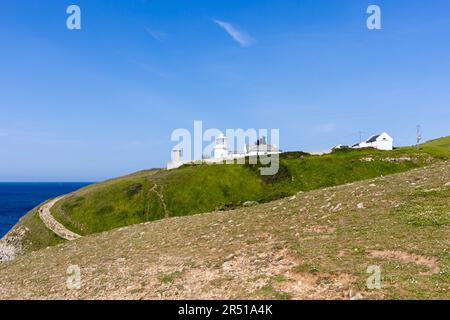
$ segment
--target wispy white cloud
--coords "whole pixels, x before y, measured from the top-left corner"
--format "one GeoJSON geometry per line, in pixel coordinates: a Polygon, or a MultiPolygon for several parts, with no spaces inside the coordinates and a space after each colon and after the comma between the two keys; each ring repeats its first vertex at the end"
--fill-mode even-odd
{"type": "Polygon", "coordinates": [[[162,42],[167,38],[168,34],[164,32],[157,30],[151,29],[153,28],[146,27],[145,30],[151,37],[160,42],[162,42]]]}
{"type": "Polygon", "coordinates": [[[248,35],[234,27],[231,23],[215,19],[213,21],[219,26],[225,30],[232,38],[242,46],[249,46],[251,45],[256,41],[248,35]]]}

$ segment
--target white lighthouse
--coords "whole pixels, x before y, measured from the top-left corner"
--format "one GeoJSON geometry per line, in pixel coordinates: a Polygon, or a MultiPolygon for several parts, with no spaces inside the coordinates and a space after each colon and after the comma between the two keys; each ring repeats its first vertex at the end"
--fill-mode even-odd
{"type": "Polygon", "coordinates": [[[216,138],[216,142],[214,148],[214,158],[217,159],[223,159],[228,158],[229,154],[227,142],[227,137],[222,133],[216,138]]]}

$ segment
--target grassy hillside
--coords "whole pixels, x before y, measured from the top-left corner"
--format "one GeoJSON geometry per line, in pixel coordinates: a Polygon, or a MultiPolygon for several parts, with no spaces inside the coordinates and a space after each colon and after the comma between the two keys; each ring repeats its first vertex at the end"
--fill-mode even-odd
{"type": "MultiPolygon", "coordinates": [[[[450,285],[449,222],[450,198],[450,162],[444,161],[422,168],[394,175],[323,189],[300,193],[293,196],[254,206],[183,217],[176,217],[117,229],[107,232],[88,236],[20,257],[16,261],[0,264],[0,299],[34,298],[67,299],[208,299],[212,298],[233,299],[348,299],[352,297],[368,299],[447,299],[450,285]],[[81,269],[81,290],[70,290],[66,288],[67,268],[75,264],[81,269]],[[381,289],[369,289],[366,284],[371,274],[367,270],[376,267],[381,273],[381,289]]],[[[183,168],[181,172],[191,172],[192,168],[183,168]]],[[[88,195],[93,189],[85,189],[88,195]]]]}
{"type": "Polygon", "coordinates": [[[274,177],[265,177],[260,175],[257,166],[247,165],[189,165],[172,171],[160,170],[122,178],[74,193],[56,205],[53,210],[54,217],[74,232],[84,235],[110,230],[117,227],[164,218],[239,207],[248,201],[266,202],[291,195],[299,191],[307,191],[409,170],[422,166],[433,161],[432,156],[424,151],[412,148],[384,152],[372,149],[339,151],[328,155],[314,156],[298,153],[288,153],[281,155],[279,173],[274,177]]]}
{"type": "MultiPolygon", "coordinates": [[[[281,155],[279,172],[276,176],[264,177],[259,174],[258,166],[250,165],[187,165],[175,170],[149,170],[91,185],[69,195],[53,207],[52,213],[55,218],[70,230],[82,235],[87,235],[110,230],[115,228],[169,217],[189,215],[217,210],[239,208],[249,201],[263,203],[295,194],[299,191],[308,191],[410,170],[450,157],[450,138],[446,137],[421,145],[419,149],[413,147],[401,148],[388,152],[371,149],[355,150],[338,150],[328,155],[314,156],[299,152],[285,153],[281,155]]],[[[61,239],[48,234],[36,214],[32,212],[29,217],[23,219],[17,226],[30,230],[23,244],[25,251],[29,251],[59,243],[61,239]]]]}
{"type": "Polygon", "coordinates": [[[425,143],[420,145],[419,149],[422,151],[432,154],[437,157],[447,158],[450,157],[450,136],[446,137],[445,137],[429,141],[425,143]]]}

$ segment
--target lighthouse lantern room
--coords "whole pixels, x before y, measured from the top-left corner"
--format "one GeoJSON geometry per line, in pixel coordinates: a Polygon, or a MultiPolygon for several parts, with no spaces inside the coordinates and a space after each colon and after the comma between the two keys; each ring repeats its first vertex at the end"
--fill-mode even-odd
{"type": "Polygon", "coordinates": [[[227,140],[227,137],[222,133],[216,138],[216,142],[214,148],[214,158],[219,159],[224,159],[228,157],[229,155],[227,140]]]}

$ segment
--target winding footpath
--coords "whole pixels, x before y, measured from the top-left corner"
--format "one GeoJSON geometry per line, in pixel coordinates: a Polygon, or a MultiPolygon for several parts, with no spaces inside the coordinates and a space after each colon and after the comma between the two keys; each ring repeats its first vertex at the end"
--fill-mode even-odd
{"type": "Polygon", "coordinates": [[[46,226],[49,229],[59,236],[69,241],[72,241],[81,237],[81,236],[67,229],[52,216],[50,210],[56,202],[62,199],[64,197],[58,197],[46,203],[39,208],[38,213],[39,211],[39,216],[46,226]]]}
{"type": "Polygon", "coordinates": [[[158,197],[163,208],[164,214],[165,214],[165,218],[168,218],[169,216],[169,212],[166,205],[163,194],[162,193],[158,191],[158,185],[156,184],[148,191],[150,192],[154,192],[157,196],[158,197]]]}

